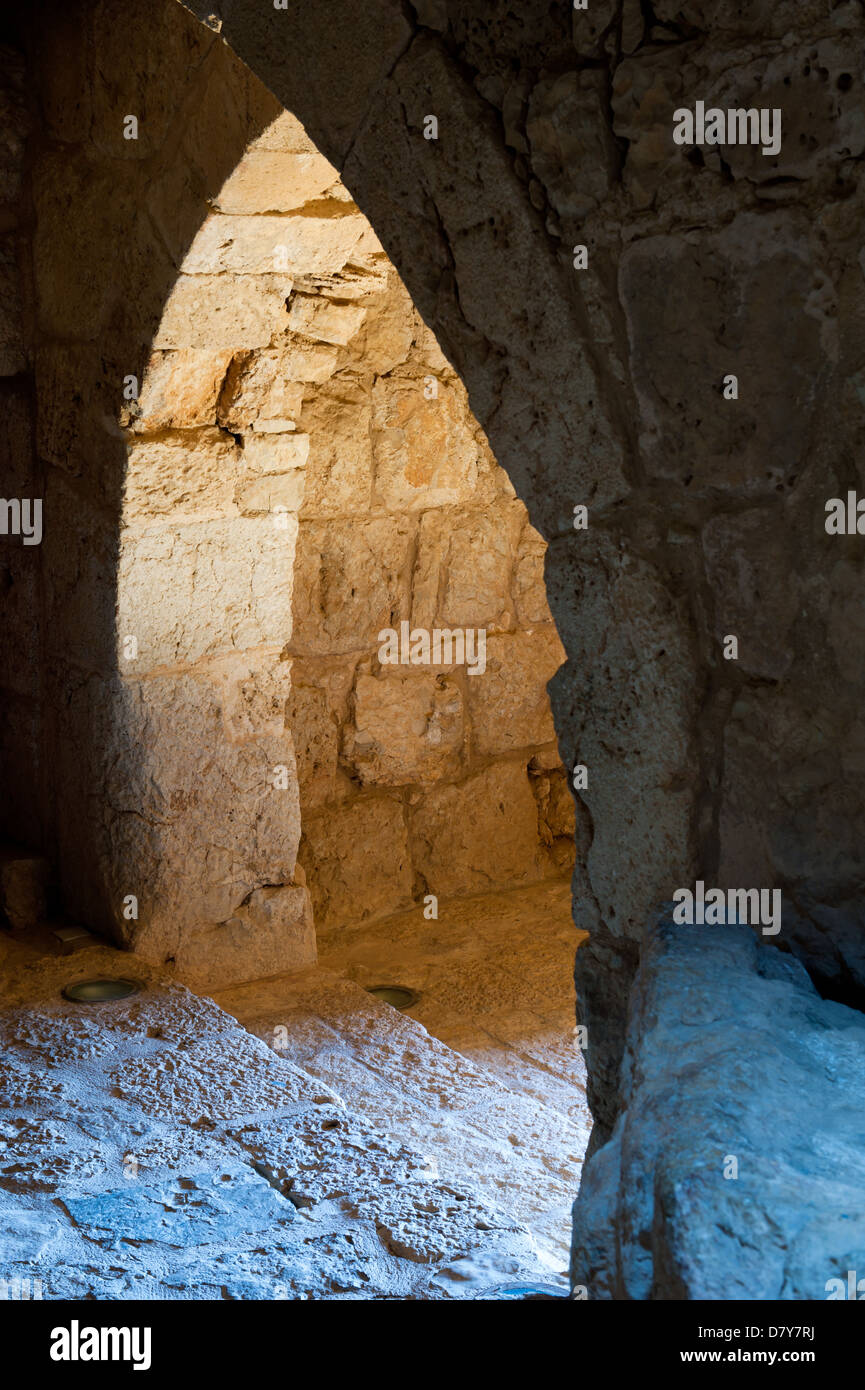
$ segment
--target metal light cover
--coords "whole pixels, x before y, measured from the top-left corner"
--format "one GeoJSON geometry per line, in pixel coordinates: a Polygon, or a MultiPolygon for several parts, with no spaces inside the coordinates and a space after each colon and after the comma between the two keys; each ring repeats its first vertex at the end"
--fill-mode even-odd
{"type": "Polygon", "coordinates": [[[137,982],[122,978],[98,978],[96,979],[82,980],[66,986],[62,991],[63,997],[73,1002],[88,1004],[100,1003],[125,998],[137,992],[140,986],[137,982]]]}

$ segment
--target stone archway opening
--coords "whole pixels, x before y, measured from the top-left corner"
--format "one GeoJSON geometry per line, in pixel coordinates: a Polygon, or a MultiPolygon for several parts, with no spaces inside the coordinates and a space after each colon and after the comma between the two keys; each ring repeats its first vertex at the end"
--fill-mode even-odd
{"type": "Polygon", "coordinates": [[[476,1069],[503,1130],[476,1153],[479,1185],[501,1190],[507,1170],[510,1212],[530,1223],[547,1269],[564,1270],[573,1179],[588,1140],[582,1056],[574,1035],[570,880],[574,857],[573,804],[557,748],[546,685],[564,657],[543,590],[543,544],[470,411],[465,392],[349,193],[292,115],[283,111],[256,137],[220,191],[184,259],[126,425],[131,435],[118,572],[121,657],[132,638],[125,678],[138,690],[171,682],[170,750],[188,740],[187,771],[211,713],[220,721],[197,794],[179,796],[162,847],[188,900],[155,898],[131,944],[204,991],[314,1075],[332,1084],[368,1119],[392,1129],[395,1110],[418,1145],[431,1144],[441,1173],[459,1175],[468,1128],[457,1121],[433,1137],[404,1080],[413,1063],[429,1080],[443,1057],[465,1059],[435,1086],[443,1114],[460,1105],[461,1065],[476,1069]],[[397,1058],[389,1087],[372,1082],[389,1025],[365,1011],[362,990],[392,980],[419,994],[400,1027],[414,1027],[415,1052],[397,1058]],[[341,979],[359,984],[342,1006],[369,1030],[363,1042],[341,1047],[341,1063],[321,1041],[341,979]],[[233,767],[230,818],[222,817],[225,760],[233,767]],[[166,559],[179,570],[176,596],[163,592],[166,559]],[[315,1002],[298,1028],[299,993],[312,988],[315,1002]],[[229,842],[215,845],[214,825],[229,829],[229,842]]]}
{"type": "Polygon", "coordinates": [[[199,65],[178,130],[150,152],[118,174],[115,154],[84,144],[90,202],[81,210],[59,169],[78,165],[53,147],[41,156],[35,279],[51,310],[41,331],[37,411],[51,507],[70,517],[70,537],[52,536],[43,641],[60,658],[41,736],[59,756],[46,845],[57,861],[67,912],[159,973],[215,997],[270,1046],[340,1093],[364,1122],[411,1142],[444,1184],[467,1178],[473,1193],[533,1235],[543,1269],[564,1272],[570,1208],[588,1133],[582,1054],[574,1042],[570,878],[574,855],[573,805],[555,739],[546,686],[564,657],[544,594],[543,543],[470,410],[466,393],[348,190],[300,125],[228,54],[204,57],[202,35],[171,36],[199,65]],[[70,250],[57,228],[68,213],[73,253],[87,266],[113,245],[135,209],[137,311],[85,293],[66,303],[63,264],[70,250]],[[369,1000],[370,972],[396,975],[419,989],[419,1004],[403,1017],[369,1000]],[[219,160],[207,164],[211,120],[230,107],[236,119],[219,160]],[[97,195],[120,180],[123,196],[103,205],[97,195]]]}

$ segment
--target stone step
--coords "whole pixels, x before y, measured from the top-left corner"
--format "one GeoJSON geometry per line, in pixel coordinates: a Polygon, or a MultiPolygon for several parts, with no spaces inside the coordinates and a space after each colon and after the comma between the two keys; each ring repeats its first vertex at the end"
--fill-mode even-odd
{"type": "MultiPolygon", "coordinates": [[[[290,1049],[273,1050],[210,1000],[188,991],[133,957],[99,946],[74,961],[42,956],[13,941],[9,951],[22,959],[5,977],[5,1006],[0,1013],[0,1279],[39,1281],[43,1298],[435,1300],[478,1297],[497,1284],[543,1277],[534,1240],[523,1224],[478,1188],[471,1170],[446,1177],[427,1152],[348,1105],[334,1087],[293,1061],[290,1049]],[[140,980],[141,991],[125,1000],[84,1008],[62,999],[62,985],[84,974],[123,974],[140,980]]],[[[356,1019],[342,1051],[347,1053],[366,1021],[356,1019]]],[[[333,989],[332,1017],[350,1002],[333,989]]],[[[373,1032],[387,1032],[384,1008],[373,1032]]]]}
{"type": "Polygon", "coordinates": [[[426,1156],[432,1169],[446,1182],[466,1180],[481,1197],[530,1229],[546,1272],[562,1273],[567,1265],[571,1205],[577,1188],[587,1137],[586,1128],[538,1098],[531,1090],[512,1089],[496,1075],[434,1037],[418,1021],[371,997],[361,986],[333,972],[317,968],[220,992],[215,996],[221,1007],[295,1065],[332,1086],[350,1109],[376,1128],[426,1156]]]}

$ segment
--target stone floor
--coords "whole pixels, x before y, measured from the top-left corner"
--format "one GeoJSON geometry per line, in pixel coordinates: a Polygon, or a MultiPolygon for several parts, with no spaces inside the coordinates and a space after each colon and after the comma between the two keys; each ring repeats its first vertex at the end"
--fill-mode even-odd
{"type": "Polygon", "coordinates": [[[9,948],[0,993],[0,1293],[38,1279],[44,1298],[297,1299],[445,1299],[481,1297],[497,1284],[530,1279],[564,1283],[569,1214],[588,1133],[580,1055],[574,1045],[570,978],[575,940],[564,884],[546,884],[517,893],[442,905],[437,923],[412,912],[322,941],[322,967],[201,998],[134,958],[97,945],[66,959],[17,942],[9,948]],[[63,984],[101,973],[138,979],[142,991],[128,1000],[84,1008],[61,998],[63,984]],[[372,999],[361,986],[395,979],[422,991],[410,1017],[372,999]]]}

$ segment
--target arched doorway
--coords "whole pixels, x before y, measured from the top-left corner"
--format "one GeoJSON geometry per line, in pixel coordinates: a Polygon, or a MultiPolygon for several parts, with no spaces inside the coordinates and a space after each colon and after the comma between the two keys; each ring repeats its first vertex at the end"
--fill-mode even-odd
{"type": "MultiPolygon", "coordinates": [[[[572,805],[557,751],[545,686],[563,656],[543,591],[543,544],[470,411],[464,390],[339,178],[302,129],[218,43],[193,27],[173,34],[168,19],[161,35],[198,74],[172,134],[152,129],[167,113],[157,101],[133,126],[105,108],[100,142],[85,141],[86,180],[68,151],[45,153],[36,275],[45,306],[40,415],[53,507],[67,509],[74,540],[53,538],[46,638],[60,660],[46,720],[60,767],[52,827],[69,911],[201,989],[277,974],[315,959],[314,916],[330,928],[426,907],[469,896],[533,885],[564,922],[568,940],[559,962],[570,1049],[572,931],[563,882],[573,861],[572,805]],[[134,307],[114,285],[66,303],[61,292],[70,254],[97,285],[93,262],[118,242],[137,198],[134,307]],[[462,647],[420,663],[382,661],[382,630],[407,627],[462,647]],[[218,157],[207,142],[215,111],[236,113],[218,157]],[[99,197],[104,142],[103,194],[119,179],[124,197],[99,197]],[[461,824],[463,844],[445,839],[461,824]],[[72,810],[78,787],[87,805],[72,810]]],[[[584,1129],[567,1136],[567,1157],[536,1153],[533,1162],[557,1164],[559,1266],[584,1129]]],[[[516,1116],[500,1145],[525,1145],[516,1116]]],[[[528,1163],[524,1188],[537,1194],[537,1174],[528,1163]]],[[[523,1059],[536,1086],[545,1067],[523,1059]]]]}

